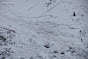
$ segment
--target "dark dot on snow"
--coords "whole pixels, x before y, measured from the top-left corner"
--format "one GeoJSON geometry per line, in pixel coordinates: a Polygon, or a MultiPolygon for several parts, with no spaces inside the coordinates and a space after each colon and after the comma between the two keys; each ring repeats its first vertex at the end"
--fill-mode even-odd
{"type": "Polygon", "coordinates": [[[70,28],[73,29],[75,28],[70,28]]]}
{"type": "Polygon", "coordinates": [[[62,52],[61,52],[62,55],[66,53],[62,52]]]}
{"type": "Polygon", "coordinates": [[[66,50],[69,51],[71,50],[66,50]]]}
{"type": "Polygon", "coordinates": [[[49,48],[51,47],[48,45],[44,45],[44,47],[49,48]]]}
{"type": "Polygon", "coordinates": [[[72,49],[72,47],[69,47],[69,49],[72,49]]]}
{"type": "Polygon", "coordinates": [[[82,38],[81,41],[82,42],[83,42],[82,38]]]}
{"type": "Polygon", "coordinates": [[[76,52],[74,51],[74,50],[70,52],[72,53],[76,52]]]}
{"type": "Polygon", "coordinates": [[[58,51],[54,51],[54,53],[58,53],[58,51]]]}
{"type": "Polygon", "coordinates": [[[80,31],[81,33],[81,30],[80,31]]]}
{"type": "Polygon", "coordinates": [[[73,16],[76,16],[75,12],[74,11],[73,16]]]}

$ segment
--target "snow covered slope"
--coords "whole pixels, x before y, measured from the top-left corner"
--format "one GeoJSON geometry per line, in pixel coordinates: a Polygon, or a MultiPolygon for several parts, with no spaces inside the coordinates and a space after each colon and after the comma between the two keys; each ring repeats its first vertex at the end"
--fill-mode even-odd
{"type": "Polygon", "coordinates": [[[88,59],[88,19],[88,9],[87,5],[88,1],[86,0],[0,0],[0,59],[88,59]]]}

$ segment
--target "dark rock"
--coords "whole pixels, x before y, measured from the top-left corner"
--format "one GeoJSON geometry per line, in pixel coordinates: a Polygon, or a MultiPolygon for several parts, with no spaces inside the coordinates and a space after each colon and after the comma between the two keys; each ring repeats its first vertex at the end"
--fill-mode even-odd
{"type": "Polygon", "coordinates": [[[66,54],[63,52],[61,52],[61,54],[66,54]]]}
{"type": "Polygon", "coordinates": [[[48,45],[44,45],[44,47],[49,48],[51,47],[48,45]]]}

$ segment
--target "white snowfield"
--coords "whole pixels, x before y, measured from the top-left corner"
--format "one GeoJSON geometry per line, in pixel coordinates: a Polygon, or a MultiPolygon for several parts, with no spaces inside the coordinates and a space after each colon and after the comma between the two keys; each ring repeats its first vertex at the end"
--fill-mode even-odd
{"type": "Polygon", "coordinates": [[[0,0],[0,59],[88,59],[88,0],[0,0]]]}

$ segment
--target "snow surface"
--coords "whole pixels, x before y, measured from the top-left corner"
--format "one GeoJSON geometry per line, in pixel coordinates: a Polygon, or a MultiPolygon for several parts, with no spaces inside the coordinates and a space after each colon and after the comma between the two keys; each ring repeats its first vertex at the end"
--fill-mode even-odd
{"type": "Polygon", "coordinates": [[[88,19],[88,0],[0,0],[0,59],[88,59],[88,19]],[[75,16],[73,16],[73,15],[75,11],[75,16]]]}

